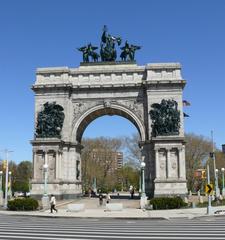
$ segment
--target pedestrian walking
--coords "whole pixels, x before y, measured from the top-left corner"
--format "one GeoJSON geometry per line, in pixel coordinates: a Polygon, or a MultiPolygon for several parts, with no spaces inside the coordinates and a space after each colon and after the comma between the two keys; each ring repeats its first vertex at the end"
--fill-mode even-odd
{"type": "Polygon", "coordinates": [[[131,195],[131,199],[133,199],[134,195],[134,187],[131,185],[129,189],[131,195]]]}
{"type": "Polygon", "coordinates": [[[52,214],[53,212],[53,210],[57,212],[59,211],[55,208],[56,203],[56,199],[54,195],[52,194],[51,193],[50,204],[50,210],[52,214]]]}
{"type": "Polygon", "coordinates": [[[103,193],[102,195],[101,190],[99,190],[99,205],[102,206],[103,204],[103,193]]]}
{"type": "Polygon", "coordinates": [[[89,198],[93,197],[92,196],[92,190],[93,189],[89,188],[88,193],[89,198]]]}
{"type": "Polygon", "coordinates": [[[106,203],[108,204],[110,202],[111,198],[109,193],[107,193],[106,196],[106,203]]]}
{"type": "Polygon", "coordinates": [[[134,196],[134,191],[135,193],[134,189],[134,187],[131,191],[131,197],[133,200],[134,196]]]}

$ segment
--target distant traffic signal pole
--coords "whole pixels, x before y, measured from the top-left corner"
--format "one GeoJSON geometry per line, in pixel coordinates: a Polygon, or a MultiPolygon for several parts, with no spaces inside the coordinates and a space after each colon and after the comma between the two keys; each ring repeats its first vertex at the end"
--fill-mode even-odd
{"type": "Polygon", "coordinates": [[[212,145],[212,152],[211,156],[213,160],[214,171],[214,175],[215,191],[215,198],[218,199],[220,194],[218,186],[218,182],[216,170],[216,161],[214,149],[214,144],[213,135],[213,131],[211,131],[212,145]]]}

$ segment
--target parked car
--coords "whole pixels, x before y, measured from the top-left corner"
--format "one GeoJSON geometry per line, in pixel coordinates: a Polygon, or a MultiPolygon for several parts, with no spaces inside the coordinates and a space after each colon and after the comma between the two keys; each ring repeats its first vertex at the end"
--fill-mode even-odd
{"type": "Polygon", "coordinates": [[[29,197],[30,196],[30,192],[15,192],[14,195],[14,197],[29,197]]]}
{"type": "Polygon", "coordinates": [[[218,210],[214,212],[214,215],[225,215],[225,210],[218,210]]]}

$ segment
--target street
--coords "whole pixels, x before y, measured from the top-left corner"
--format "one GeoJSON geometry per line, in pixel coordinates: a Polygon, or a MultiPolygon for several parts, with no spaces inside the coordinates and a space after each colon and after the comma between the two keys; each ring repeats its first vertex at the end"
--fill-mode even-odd
{"type": "Polygon", "coordinates": [[[0,239],[50,239],[48,240],[63,239],[225,239],[225,217],[207,217],[191,219],[183,218],[167,220],[155,219],[114,219],[96,218],[92,219],[88,218],[63,218],[49,217],[13,216],[0,215],[0,239]]]}

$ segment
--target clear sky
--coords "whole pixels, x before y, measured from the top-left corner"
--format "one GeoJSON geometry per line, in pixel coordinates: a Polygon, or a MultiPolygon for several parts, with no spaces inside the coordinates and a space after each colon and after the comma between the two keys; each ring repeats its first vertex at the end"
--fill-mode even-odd
{"type": "MultiPolygon", "coordinates": [[[[32,149],[30,144],[34,131],[34,95],[30,88],[35,80],[35,72],[37,67],[43,67],[64,66],[75,67],[79,66],[81,59],[81,54],[75,49],[90,42],[99,46],[103,25],[107,25],[110,33],[121,36],[125,40],[143,47],[136,53],[136,60],[139,65],[158,62],[180,62],[182,66],[182,74],[187,83],[184,92],[184,98],[192,104],[184,111],[191,116],[185,120],[185,132],[193,132],[210,138],[210,131],[214,130],[214,137],[217,147],[221,149],[221,144],[225,143],[225,8],[225,1],[221,0],[156,0],[122,1],[84,0],[80,1],[70,0],[13,0],[0,0],[0,77],[1,83],[0,106],[1,113],[0,124],[0,150],[7,148],[14,151],[11,155],[11,159],[17,162],[32,159],[32,149]]],[[[122,120],[118,117],[102,117],[89,125],[85,132],[85,136],[94,137],[99,135],[108,136],[130,135],[137,130],[126,120],[122,120]]],[[[4,158],[4,154],[0,153],[0,157],[4,158]]]]}

